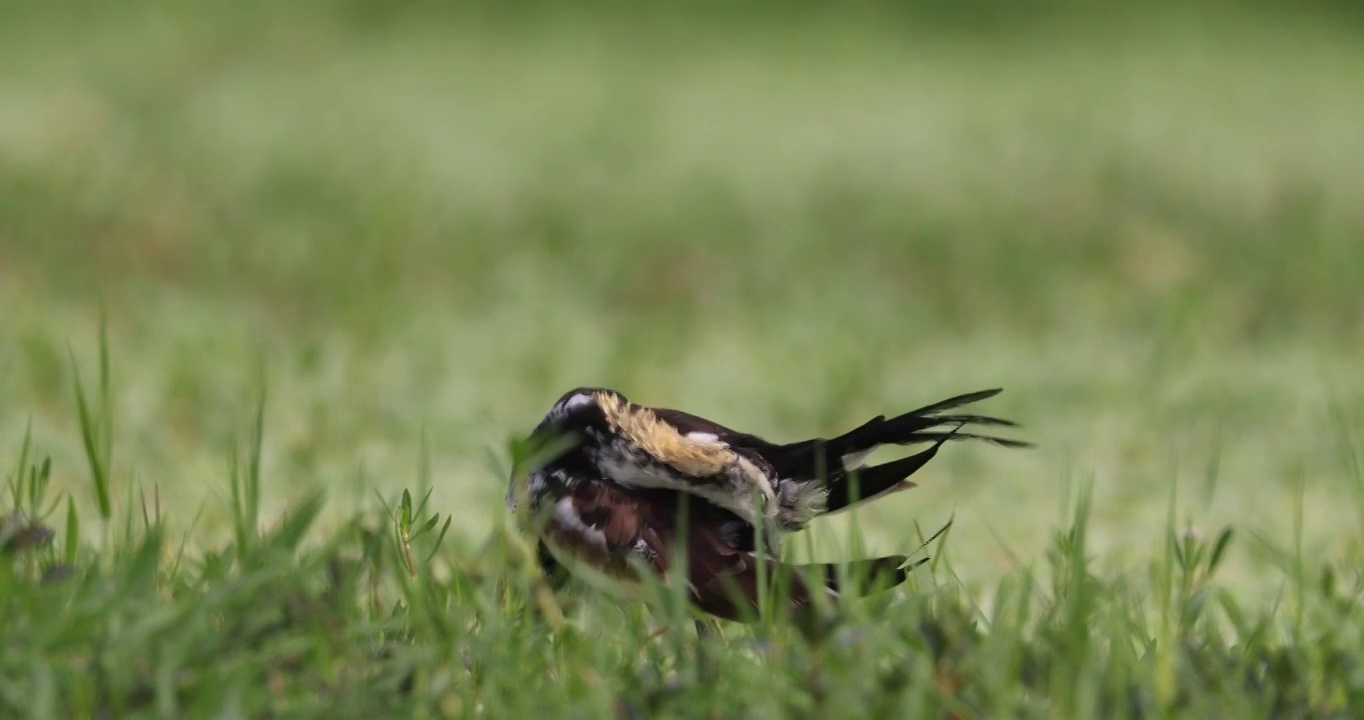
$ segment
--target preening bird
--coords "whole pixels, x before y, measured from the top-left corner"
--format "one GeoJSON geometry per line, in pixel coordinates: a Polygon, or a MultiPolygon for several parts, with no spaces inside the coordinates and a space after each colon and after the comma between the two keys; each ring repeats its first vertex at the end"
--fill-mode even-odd
{"type": "MultiPolygon", "coordinates": [[[[1028,447],[1030,443],[967,430],[978,426],[1017,427],[1012,421],[982,415],[947,412],[998,394],[998,389],[966,393],[891,418],[881,415],[841,435],[779,444],[679,410],[638,405],[610,388],[576,388],[562,395],[531,433],[532,444],[542,446],[561,438],[557,453],[528,473],[519,487],[515,474],[506,498],[509,510],[528,509],[536,524],[541,561],[547,571],[566,570],[627,587],[638,582],[641,567],[667,578],[680,550],[686,552],[686,581],[691,602],[704,613],[730,620],[745,620],[757,608],[760,564],[768,573],[794,569],[785,600],[792,611],[808,607],[818,593],[833,600],[871,586],[841,587],[833,564],[789,565],[777,559],[780,536],[803,529],[810,519],[915,486],[908,478],[930,461],[947,440],[979,440],[1007,447],[1028,447]],[[907,457],[868,467],[863,462],[878,446],[925,444],[929,447],[907,457]]],[[[908,557],[897,555],[845,563],[852,573],[882,587],[902,582],[909,574],[908,557]]]]}

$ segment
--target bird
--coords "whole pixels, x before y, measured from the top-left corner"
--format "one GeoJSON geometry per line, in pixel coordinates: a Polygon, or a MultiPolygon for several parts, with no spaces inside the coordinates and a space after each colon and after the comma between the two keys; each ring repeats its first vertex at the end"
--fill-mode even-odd
{"type": "Polygon", "coordinates": [[[710,618],[746,622],[755,618],[762,584],[783,572],[791,580],[783,600],[787,610],[797,613],[812,609],[820,595],[832,602],[900,584],[914,567],[907,556],[893,555],[844,563],[843,575],[833,563],[792,564],[780,560],[780,539],[806,528],[810,520],[915,486],[908,478],[929,462],[947,441],[977,440],[1011,448],[1031,447],[1032,443],[966,430],[977,426],[1018,427],[1014,422],[990,416],[948,411],[998,395],[1000,388],[961,394],[889,418],[883,414],[839,435],[778,443],[681,410],[637,404],[615,389],[579,386],[561,395],[527,437],[528,446],[544,455],[526,472],[513,472],[506,498],[507,509],[533,517],[539,563],[558,585],[575,576],[619,596],[637,598],[644,571],[666,579],[683,566],[689,603],[710,618]],[[925,444],[929,447],[902,459],[866,467],[866,458],[880,446],[925,444]]]}

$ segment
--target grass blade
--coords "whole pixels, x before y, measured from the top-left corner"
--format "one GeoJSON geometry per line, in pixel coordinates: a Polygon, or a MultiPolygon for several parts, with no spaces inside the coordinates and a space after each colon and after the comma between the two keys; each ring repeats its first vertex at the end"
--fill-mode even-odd
{"type": "Polygon", "coordinates": [[[79,422],[83,446],[96,496],[100,516],[106,523],[110,520],[112,513],[108,467],[105,461],[106,455],[100,448],[101,440],[97,435],[95,421],[83,387],[78,366],[73,352],[68,347],[73,374],[79,422]]]}
{"type": "Polygon", "coordinates": [[[74,564],[79,547],[80,535],[79,521],[73,497],[67,494],[67,509],[65,529],[64,561],[69,565],[74,564]]]}

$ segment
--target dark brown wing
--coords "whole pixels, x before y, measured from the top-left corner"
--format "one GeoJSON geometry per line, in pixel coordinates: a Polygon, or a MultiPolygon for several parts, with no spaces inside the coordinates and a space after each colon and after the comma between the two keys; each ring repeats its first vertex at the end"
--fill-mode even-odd
{"type": "MultiPolygon", "coordinates": [[[[687,564],[691,600],[700,610],[728,619],[740,619],[746,608],[757,608],[756,564],[754,555],[735,546],[744,540],[736,536],[735,527],[748,527],[735,516],[700,499],[670,491],[627,488],[583,478],[547,512],[542,541],[551,544],[574,572],[583,565],[614,580],[632,584],[638,581],[637,569],[643,566],[665,580],[675,556],[680,502],[687,502],[687,564]]],[[[808,603],[808,593],[797,595],[800,605],[808,603]]]]}
{"type": "MultiPolygon", "coordinates": [[[[689,587],[694,605],[704,612],[727,620],[748,621],[758,617],[760,595],[758,558],[754,552],[741,552],[723,543],[717,534],[696,533],[690,542],[689,571],[689,587]]],[[[812,591],[800,577],[793,577],[785,601],[792,610],[799,611],[812,603],[812,591]]],[[[769,576],[779,564],[777,560],[769,558],[765,564],[769,576]]]]}
{"type": "Polygon", "coordinates": [[[755,435],[737,431],[710,420],[679,410],[668,408],[649,408],[655,416],[671,425],[684,435],[695,432],[713,434],[719,440],[733,447],[750,448],[759,452],[770,449],[774,449],[780,446],[755,435]]]}
{"type": "Polygon", "coordinates": [[[574,485],[549,511],[544,528],[544,539],[576,560],[617,579],[634,581],[636,573],[630,558],[642,561],[644,566],[661,575],[667,573],[672,535],[671,520],[659,499],[647,497],[652,493],[640,493],[602,482],[583,480],[574,485]]]}
{"type": "MultiPolygon", "coordinates": [[[[547,519],[544,539],[596,571],[625,582],[638,581],[636,569],[642,565],[666,580],[679,538],[686,537],[688,591],[692,602],[699,610],[721,618],[742,621],[756,618],[759,595],[759,562],[755,552],[737,547],[742,540],[734,529],[747,525],[729,512],[699,499],[671,491],[631,489],[585,479],[558,501],[547,519]],[[685,536],[678,532],[679,502],[687,502],[685,536]]],[[[769,556],[763,564],[768,578],[775,572],[788,571],[789,582],[784,599],[790,611],[797,612],[810,606],[816,593],[825,593],[832,601],[849,588],[839,588],[831,565],[789,566],[769,556]],[[803,572],[813,571],[808,583],[803,572]]],[[[853,562],[883,575],[888,573],[893,584],[903,580],[909,570],[900,568],[907,558],[900,556],[853,562]]]]}
{"type": "Polygon", "coordinates": [[[813,605],[817,596],[822,594],[831,604],[844,596],[859,596],[899,584],[905,580],[912,569],[906,556],[889,556],[844,563],[841,575],[836,564],[820,563],[792,565],[768,557],[760,570],[756,553],[739,552],[716,542],[718,536],[699,534],[691,544],[690,586],[693,603],[704,612],[729,620],[748,621],[758,616],[760,578],[768,578],[769,592],[785,591],[782,598],[788,617],[797,617],[813,605]],[[783,584],[775,585],[771,580],[779,575],[784,577],[783,584]]]}

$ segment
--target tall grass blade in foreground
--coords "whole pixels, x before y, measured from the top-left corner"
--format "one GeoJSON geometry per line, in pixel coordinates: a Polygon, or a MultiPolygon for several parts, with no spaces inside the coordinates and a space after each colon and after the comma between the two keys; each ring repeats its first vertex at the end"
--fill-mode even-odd
{"type": "Polygon", "coordinates": [[[82,443],[101,519],[107,524],[112,519],[111,487],[113,414],[110,405],[108,340],[105,325],[102,321],[99,339],[99,406],[92,408],[87,398],[73,350],[68,349],[73,378],[82,443]]]}

